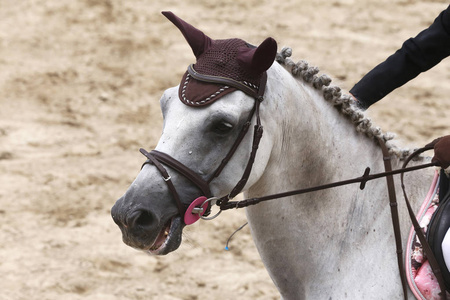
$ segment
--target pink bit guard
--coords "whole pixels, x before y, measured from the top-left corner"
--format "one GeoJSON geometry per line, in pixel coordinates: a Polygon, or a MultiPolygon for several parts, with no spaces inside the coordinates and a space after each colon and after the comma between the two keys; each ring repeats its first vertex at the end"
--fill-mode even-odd
{"type": "Polygon", "coordinates": [[[208,202],[204,203],[207,199],[205,196],[201,196],[196,199],[190,204],[185,213],[184,217],[184,221],[186,225],[190,225],[194,223],[198,220],[199,220],[201,216],[205,213],[208,206],[208,202]],[[200,205],[203,209],[202,213],[197,214],[192,212],[195,207],[200,207],[200,205]],[[204,205],[201,204],[205,203],[204,204],[204,205]]]}

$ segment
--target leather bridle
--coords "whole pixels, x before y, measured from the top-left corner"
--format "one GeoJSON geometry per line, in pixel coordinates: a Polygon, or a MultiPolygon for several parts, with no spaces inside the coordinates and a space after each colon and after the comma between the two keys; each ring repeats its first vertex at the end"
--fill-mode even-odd
{"type": "MultiPolygon", "coordinates": [[[[254,115],[256,118],[256,122],[254,129],[252,146],[250,156],[245,169],[241,178],[228,195],[220,199],[218,203],[224,205],[231,199],[232,199],[242,191],[249,178],[263,132],[263,128],[260,118],[260,105],[263,100],[267,78],[267,72],[262,73],[259,87],[256,91],[243,83],[229,78],[201,74],[195,71],[192,64],[188,68],[189,74],[195,79],[204,82],[224,85],[233,87],[241,91],[254,98],[255,102],[253,107],[236,140],[225,157],[217,168],[207,180],[204,179],[185,165],[168,154],[155,150],[148,152],[141,148],[140,151],[147,158],[142,167],[147,164],[151,164],[155,166],[162,176],[175,200],[180,215],[182,218],[186,215],[187,206],[182,202],[169,174],[163,165],[168,166],[182,175],[196,185],[207,199],[211,199],[212,195],[209,186],[212,181],[219,176],[236,151],[249,129],[254,115]]],[[[210,210],[210,204],[207,209],[203,210],[201,214],[208,214],[210,210]]]]}

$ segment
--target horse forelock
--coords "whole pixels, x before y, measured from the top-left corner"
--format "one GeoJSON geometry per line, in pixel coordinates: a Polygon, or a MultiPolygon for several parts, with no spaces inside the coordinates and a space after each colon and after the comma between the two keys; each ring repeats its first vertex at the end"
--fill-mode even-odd
{"type": "MultiPolygon", "coordinates": [[[[350,120],[357,130],[378,143],[379,139],[383,140],[386,144],[390,153],[395,155],[401,160],[406,159],[415,149],[402,149],[393,143],[395,134],[389,132],[385,132],[379,127],[375,125],[371,121],[358,106],[354,98],[350,95],[342,93],[341,88],[337,86],[331,85],[332,80],[329,76],[324,74],[318,76],[319,68],[309,65],[307,61],[301,60],[296,63],[289,58],[292,54],[292,49],[288,47],[284,47],[276,57],[276,61],[285,67],[291,74],[295,78],[302,80],[320,92],[324,100],[330,102],[342,115],[350,120]]],[[[419,159],[424,159],[421,155],[419,159]]]]}

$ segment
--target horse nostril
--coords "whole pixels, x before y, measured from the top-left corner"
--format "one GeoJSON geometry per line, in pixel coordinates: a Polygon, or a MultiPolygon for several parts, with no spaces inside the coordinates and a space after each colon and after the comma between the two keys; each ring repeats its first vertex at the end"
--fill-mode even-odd
{"type": "Polygon", "coordinates": [[[130,227],[151,227],[152,225],[156,220],[156,219],[153,214],[149,211],[145,210],[138,210],[130,215],[127,221],[127,225],[130,227]]]}
{"type": "Polygon", "coordinates": [[[124,225],[120,217],[119,205],[118,205],[116,201],[116,204],[112,207],[111,212],[111,216],[114,222],[120,227],[123,225],[124,225]]]}
{"type": "Polygon", "coordinates": [[[143,227],[147,227],[145,226],[151,225],[152,221],[153,221],[153,217],[149,212],[145,211],[143,211],[140,216],[136,219],[136,225],[142,226],[143,227]]]}

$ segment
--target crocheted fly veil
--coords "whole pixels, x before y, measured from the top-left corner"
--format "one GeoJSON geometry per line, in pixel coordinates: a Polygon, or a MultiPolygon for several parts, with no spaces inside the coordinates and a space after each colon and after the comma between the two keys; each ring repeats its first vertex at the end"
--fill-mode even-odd
{"type": "Polygon", "coordinates": [[[277,47],[276,41],[272,38],[268,38],[258,47],[253,46],[240,39],[235,38],[231,39],[215,40],[211,39],[201,31],[177,17],[171,12],[162,12],[182,33],[189,44],[196,58],[196,63],[189,66],[188,70],[184,75],[180,84],[179,91],[179,97],[182,102],[187,105],[196,107],[210,104],[220,98],[236,90],[240,90],[251,96],[255,97],[258,93],[260,87],[264,88],[266,79],[265,72],[272,64],[275,58],[277,47]]]}

